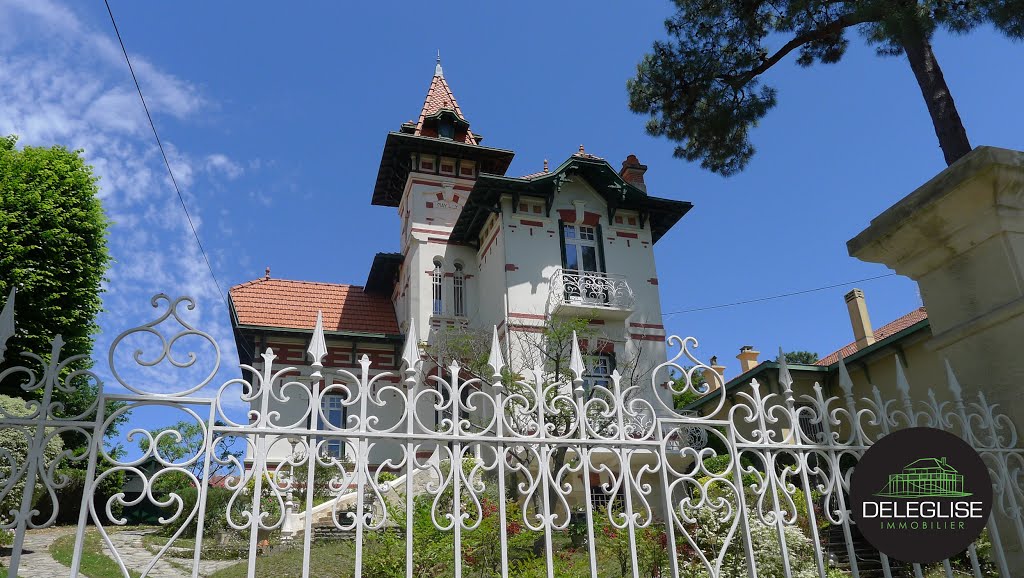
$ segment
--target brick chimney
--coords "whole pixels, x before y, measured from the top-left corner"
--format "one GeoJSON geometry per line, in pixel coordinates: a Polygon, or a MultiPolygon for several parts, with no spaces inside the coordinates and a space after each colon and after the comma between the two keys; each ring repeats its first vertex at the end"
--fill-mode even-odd
{"type": "Polygon", "coordinates": [[[847,305],[856,344],[858,350],[868,346],[875,342],[875,338],[869,317],[863,292],[859,289],[855,288],[844,296],[847,305]]]}
{"type": "Polygon", "coordinates": [[[740,374],[745,373],[758,365],[758,358],[760,351],[754,350],[753,346],[746,345],[741,347],[740,353],[736,356],[740,363],[740,374]]]}
{"type": "Polygon", "coordinates": [[[640,163],[635,155],[631,154],[623,161],[619,174],[625,181],[645,192],[647,191],[644,179],[644,175],[648,167],[640,163]]]}
{"type": "Polygon", "coordinates": [[[702,370],[703,377],[708,386],[708,393],[715,391],[725,383],[724,374],[726,367],[718,364],[717,356],[712,356],[710,360],[710,369],[706,369],[702,370]],[[719,376],[716,378],[715,373],[719,376]]]}

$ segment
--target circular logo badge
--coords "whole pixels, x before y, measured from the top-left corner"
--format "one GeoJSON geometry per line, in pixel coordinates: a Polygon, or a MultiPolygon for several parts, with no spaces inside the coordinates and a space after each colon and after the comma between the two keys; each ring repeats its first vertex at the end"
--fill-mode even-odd
{"type": "Polygon", "coordinates": [[[962,553],[980,534],[988,521],[992,506],[993,490],[988,470],[978,453],[972,447],[955,435],[938,429],[919,427],[897,431],[885,436],[867,450],[853,471],[851,481],[851,507],[853,519],[867,541],[891,558],[912,563],[933,563],[962,553]]]}

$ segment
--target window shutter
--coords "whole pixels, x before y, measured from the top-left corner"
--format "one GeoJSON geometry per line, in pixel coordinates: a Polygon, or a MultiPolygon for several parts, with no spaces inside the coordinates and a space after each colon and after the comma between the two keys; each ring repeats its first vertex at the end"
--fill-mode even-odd
{"type": "Polygon", "coordinates": [[[560,258],[563,270],[566,268],[565,247],[564,224],[564,220],[558,220],[558,234],[560,250],[560,258]]]}
{"type": "Polygon", "coordinates": [[[604,244],[604,240],[602,226],[598,223],[596,226],[596,236],[598,259],[598,265],[600,272],[607,273],[603,246],[604,244]]]}

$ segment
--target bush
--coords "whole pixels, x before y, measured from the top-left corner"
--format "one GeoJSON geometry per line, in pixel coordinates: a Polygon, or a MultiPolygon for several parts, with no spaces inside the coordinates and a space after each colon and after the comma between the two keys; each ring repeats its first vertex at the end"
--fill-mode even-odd
{"type": "MultiPolygon", "coordinates": [[[[747,516],[748,534],[759,578],[780,578],[784,577],[782,556],[776,527],[763,524],[754,512],[748,509],[747,516]]],[[[704,506],[695,512],[696,524],[690,527],[689,531],[707,558],[712,561],[722,549],[735,517],[724,521],[720,519],[721,513],[704,506]]],[[[812,541],[795,526],[785,526],[784,532],[792,578],[815,578],[817,574],[812,541]]],[[[747,576],[747,559],[744,547],[744,537],[737,526],[722,562],[721,576],[747,576]]],[[[680,558],[680,575],[685,578],[694,578],[707,575],[707,570],[697,556],[685,552],[680,558]]]]}
{"type": "MultiPolygon", "coordinates": [[[[0,479],[6,480],[16,471],[23,466],[28,457],[30,441],[35,432],[35,428],[28,426],[11,426],[0,429],[0,479]]],[[[0,500],[0,518],[6,518],[11,510],[20,511],[25,484],[25,478],[21,477],[0,500]]],[[[29,417],[34,411],[26,406],[25,400],[0,394],[0,410],[6,417],[29,417]]],[[[48,440],[43,452],[43,458],[49,465],[60,457],[64,447],[60,435],[54,435],[48,440]]],[[[35,505],[46,492],[45,488],[41,480],[37,479],[32,497],[32,504],[35,505]]],[[[53,428],[47,428],[46,435],[53,433],[53,428]]]]}
{"type": "MultiPolygon", "coordinates": [[[[188,519],[188,523],[180,537],[187,538],[192,538],[196,536],[198,525],[198,512],[190,521],[189,517],[196,508],[199,493],[197,488],[189,484],[184,487],[170,488],[165,484],[166,493],[156,495],[162,500],[167,499],[171,493],[176,494],[181,498],[183,504],[180,516],[173,522],[163,527],[160,533],[166,536],[172,536],[188,519]]],[[[229,529],[227,518],[229,504],[234,491],[223,487],[208,487],[206,495],[206,506],[204,520],[204,536],[209,536],[229,529]]],[[[241,521],[238,516],[243,508],[243,500],[237,499],[234,511],[236,522],[241,521]]],[[[177,509],[175,501],[164,509],[164,517],[171,517],[177,509]]]]}

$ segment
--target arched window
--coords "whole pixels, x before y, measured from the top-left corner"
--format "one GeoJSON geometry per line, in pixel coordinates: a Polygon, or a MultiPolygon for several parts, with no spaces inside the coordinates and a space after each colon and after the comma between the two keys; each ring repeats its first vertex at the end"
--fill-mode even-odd
{"type": "Polygon", "coordinates": [[[434,269],[432,275],[432,292],[433,304],[432,311],[433,315],[439,315],[443,312],[442,289],[442,263],[440,258],[434,258],[434,269]]]}
{"type": "Polygon", "coordinates": [[[453,314],[458,317],[464,317],[466,314],[465,299],[466,301],[465,288],[465,275],[462,263],[455,263],[455,271],[453,279],[454,294],[453,307],[453,314]]]}

